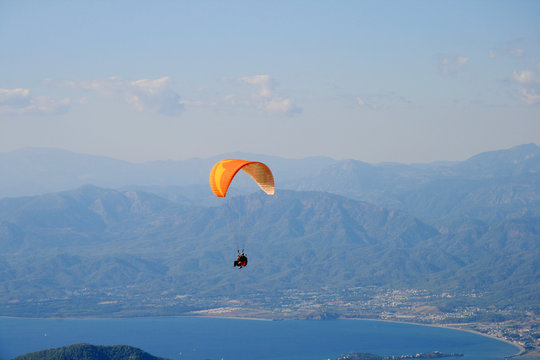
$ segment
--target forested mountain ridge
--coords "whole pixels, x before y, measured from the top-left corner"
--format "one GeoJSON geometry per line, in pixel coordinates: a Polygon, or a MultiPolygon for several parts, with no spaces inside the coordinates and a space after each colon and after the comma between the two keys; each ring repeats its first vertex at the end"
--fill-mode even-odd
{"type": "Polygon", "coordinates": [[[84,289],[132,289],[128,291],[159,294],[172,289],[179,293],[210,295],[228,294],[236,289],[255,291],[272,291],[289,289],[346,288],[358,286],[417,287],[439,290],[486,291],[508,303],[518,299],[528,304],[539,298],[537,284],[540,277],[538,236],[540,224],[539,218],[514,219],[492,224],[472,223],[445,233],[404,212],[386,209],[372,204],[322,192],[301,192],[281,190],[274,197],[259,193],[231,198],[218,207],[197,207],[178,204],[151,194],[130,191],[126,192],[86,186],[73,191],[31,197],[0,199],[0,245],[5,251],[1,257],[0,282],[4,304],[21,304],[21,300],[31,298],[61,298],[84,289]],[[231,268],[235,249],[245,246],[249,251],[250,265],[241,279],[231,268]]]}
{"type": "MultiPolygon", "coordinates": [[[[207,184],[208,168],[214,160],[187,162],[195,169],[191,176],[204,178],[204,183],[175,187],[165,186],[174,176],[161,178],[163,185],[136,185],[140,174],[152,179],[156,174],[138,169],[139,165],[113,161],[108,168],[122,185],[115,189],[86,185],[71,190],[23,197],[5,197],[0,199],[0,280],[1,314],[29,314],[30,305],[45,299],[60,303],[78,294],[97,291],[130,297],[143,293],[150,298],[173,291],[180,294],[207,295],[229,294],[237,289],[254,293],[323,288],[342,289],[356,287],[421,288],[439,291],[484,292],[495,303],[537,306],[540,295],[540,185],[538,179],[539,147],[530,144],[511,149],[478,155],[464,162],[414,165],[388,164],[373,165],[351,160],[339,162],[324,158],[301,160],[267,159],[275,162],[276,195],[268,196],[259,191],[248,177],[236,179],[227,198],[219,199],[212,195],[207,184]],[[248,250],[250,265],[239,275],[231,268],[235,252],[244,247],[248,250]],[[124,164],[131,169],[121,178],[124,164]]],[[[17,153],[34,166],[40,149],[17,153]]],[[[45,180],[51,175],[45,156],[39,159],[45,180]]],[[[102,170],[102,158],[88,157],[85,162],[102,170]]],[[[74,162],[79,155],[59,151],[74,162]]],[[[18,169],[21,176],[26,165],[22,157],[18,169]]],[[[95,303],[109,303],[109,299],[95,298],[95,303]]],[[[11,182],[9,172],[0,185],[11,182]]],[[[163,169],[174,163],[158,163],[163,169]]],[[[177,176],[188,170],[173,170],[177,176]]],[[[77,167],[65,171],[77,174],[77,167]]]]}

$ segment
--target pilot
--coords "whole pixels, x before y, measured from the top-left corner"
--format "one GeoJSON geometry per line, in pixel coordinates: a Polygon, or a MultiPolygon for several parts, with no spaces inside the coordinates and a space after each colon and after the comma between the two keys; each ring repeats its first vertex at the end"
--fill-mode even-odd
{"type": "Polygon", "coordinates": [[[243,266],[247,266],[248,259],[247,258],[243,250],[240,254],[240,251],[238,251],[237,261],[236,259],[234,262],[234,267],[238,266],[240,270],[243,266]]]}

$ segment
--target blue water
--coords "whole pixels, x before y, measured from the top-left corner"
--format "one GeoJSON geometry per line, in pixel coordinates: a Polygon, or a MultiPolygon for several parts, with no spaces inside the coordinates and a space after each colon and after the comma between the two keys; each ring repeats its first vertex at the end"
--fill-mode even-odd
{"type": "Polygon", "coordinates": [[[499,359],[517,352],[517,348],[509,344],[475,334],[442,328],[383,322],[350,320],[312,321],[303,320],[293,321],[265,321],[201,318],[176,317],[169,318],[91,319],[24,319],[0,318],[0,360],[6,360],[28,352],[80,343],[107,345],[125,344],[137,347],[154,355],[177,360],[200,360],[205,358],[231,360],[241,358],[245,360],[321,360],[336,357],[347,352],[369,352],[381,355],[395,355],[434,351],[465,353],[464,359],[484,360],[499,359]]]}

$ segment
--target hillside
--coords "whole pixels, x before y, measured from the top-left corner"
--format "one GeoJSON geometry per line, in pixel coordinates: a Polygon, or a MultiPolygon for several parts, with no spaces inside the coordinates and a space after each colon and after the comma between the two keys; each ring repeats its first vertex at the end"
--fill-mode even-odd
{"type": "Polygon", "coordinates": [[[540,216],[540,148],[534,144],[528,144],[505,150],[496,151],[480,154],[462,162],[405,165],[401,164],[382,164],[374,165],[355,160],[348,160],[329,165],[316,176],[305,183],[289,187],[299,190],[316,190],[334,193],[377,204],[384,207],[402,210],[436,224],[450,224],[472,218],[487,222],[493,222],[514,218],[540,216]]]}
{"type": "Polygon", "coordinates": [[[74,345],[58,348],[39,351],[19,356],[12,360],[71,360],[75,359],[96,360],[166,360],[168,359],[153,356],[137,348],[124,345],[108,346],[98,346],[87,344],[78,344],[74,345]]]}
{"type": "MultiPolygon", "coordinates": [[[[510,149],[480,154],[462,162],[423,164],[369,164],[354,160],[339,161],[323,158],[292,160],[264,156],[276,175],[277,193],[270,197],[260,192],[247,176],[237,178],[227,199],[215,198],[208,189],[207,174],[215,159],[135,164],[105,158],[75,154],[59,150],[27,149],[0,155],[0,167],[6,171],[0,183],[0,193],[58,188],[84,183],[110,184],[113,188],[85,185],[65,191],[0,198],[0,314],[29,316],[44,313],[65,315],[96,314],[175,314],[204,307],[194,299],[175,308],[187,295],[207,299],[242,294],[269,299],[285,291],[340,291],[360,287],[364,289],[425,289],[439,293],[472,294],[481,293],[485,303],[535,308],[540,301],[540,150],[535,144],[529,144],[510,149]],[[250,265],[240,273],[231,268],[237,248],[247,250],[250,265]],[[30,184],[39,182],[44,188],[30,184]],[[143,297],[147,303],[135,301],[143,297]]],[[[253,154],[229,154],[249,157],[253,154]]]]}
{"type": "MultiPolygon", "coordinates": [[[[143,163],[132,163],[104,157],[79,154],[57,149],[28,148],[6,153],[0,153],[0,173],[4,174],[0,180],[0,198],[33,195],[69,190],[89,184],[105,188],[152,193],[176,202],[196,206],[218,206],[219,202],[208,190],[208,174],[212,166],[217,160],[230,157],[256,159],[267,163],[274,172],[278,188],[299,191],[321,191],[369,202],[390,209],[401,210],[420,218],[437,227],[453,226],[469,219],[475,219],[488,223],[524,217],[540,217],[540,147],[534,144],[526,144],[512,148],[482,153],[463,161],[420,164],[403,164],[391,163],[371,164],[352,159],[339,161],[324,157],[316,157],[301,159],[287,159],[257,154],[231,153],[205,159],[190,159],[182,161],[158,161],[143,163]]],[[[241,173],[228,196],[243,195],[256,192],[257,188],[248,177],[241,173]]]]}
{"type": "Polygon", "coordinates": [[[345,265],[356,260],[353,256],[354,252],[368,250],[375,252],[389,248],[412,248],[437,233],[434,229],[403,213],[390,211],[368,204],[329,194],[319,193],[283,191],[273,197],[256,194],[246,197],[237,197],[219,207],[206,208],[181,206],[150,194],[115,191],[86,186],[75,191],[32,197],[0,200],[0,217],[7,236],[2,237],[2,246],[10,251],[7,264],[31,262],[18,276],[27,276],[38,284],[47,277],[49,283],[57,278],[62,264],[75,267],[70,269],[73,279],[62,278],[75,286],[82,280],[75,268],[78,263],[92,286],[102,283],[119,286],[125,282],[142,280],[140,276],[129,277],[129,271],[139,267],[143,275],[153,280],[168,264],[168,276],[180,276],[187,272],[197,276],[196,281],[212,288],[225,288],[234,277],[219,275],[223,268],[228,268],[237,248],[246,245],[254,262],[259,261],[261,266],[254,271],[261,274],[272,274],[271,278],[264,276],[259,287],[269,286],[272,278],[272,286],[295,286],[295,283],[275,283],[276,278],[285,278],[292,275],[317,279],[330,264],[323,263],[341,258],[345,265]],[[122,261],[132,263],[127,270],[101,274],[104,270],[122,261]],[[44,269],[51,269],[51,273],[40,273],[44,269]],[[306,271],[297,272],[307,266],[306,271]]]}
{"type": "MultiPolygon", "coordinates": [[[[40,308],[26,306],[40,299],[50,299],[39,304],[61,310],[67,303],[73,308],[73,299],[82,296],[96,304],[111,301],[107,293],[131,297],[138,296],[155,297],[168,292],[198,296],[230,295],[237,291],[250,294],[271,293],[292,289],[309,291],[322,288],[340,289],[371,286],[393,288],[417,287],[441,291],[483,291],[504,305],[518,300],[523,304],[536,304],[540,294],[537,284],[540,277],[540,245],[538,238],[540,223],[538,218],[511,219],[492,224],[472,223],[442,233],[419,219],[405,213],[336,195],[318,192],[279,191],[274,197],[259,193],[231,198],[214,207],[201,207],[182,205],[144,192],[120,191],[86,186],[73,191],[30,197],[0,199],[0,245],[5,250],[0,259],[0,292],[4,305],[0,310],[3,315],[27,314],[40,308]],[[244,247],[248,252],[250,265],[241,273],[231,268],[236,249],[244,247]]],[[[97,306],[93,311],[119,311],[119,306],[97,306]]]]}

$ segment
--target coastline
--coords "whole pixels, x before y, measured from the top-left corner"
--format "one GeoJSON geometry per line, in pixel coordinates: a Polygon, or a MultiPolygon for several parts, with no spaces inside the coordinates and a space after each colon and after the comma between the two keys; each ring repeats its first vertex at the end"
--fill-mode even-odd
{"type": "MultiPolygon", "coordinates": [[[[222,315],[203,313],[198,314],[189,314],[173,316],[151,316],[109,317],[42,317],[35,317],[0,316],[0,319],[17,319],[40,320],[56,319],[57,320],[115,320],[131,318],[199,318],[223,319],[238,320],[261,321],[286,321],[282,319],[277,320],[269,317],[263,317],[226,315],[222,315]]],[[[521,345],[511,341],[477,331],[472,329],[462,328],[463,324],[425,324],[412,322],[392,320],[361,318],[347,318],[339,317],[335,320],[366,321],[376,321],[381,322],[402,324],[440,328],[449,329],[466,332],[486,337],[509,344],[517,348],[518,353],[504,357],[507,358],[516,358],[528,355],[532,357],[540,357],[540,355],[532,354],[521,345]]],[[[310,320],[313,321],[327,321],[325,320],[310,320]]],[[[285,319],[289,321],[294,319],[285,319]]]]}
{"type": "Polygon", "coordinates": [[[508,356],[505,358],[512,358],[521,356],[526,355],[528,351],[524,347],[517,343],[491,335],[470,329],[460,328],[461,324],[447,324],[423,324],[419,323],[402,321],[390,320],[358,318],[342,318],[345,320],[361,320],[376,321],[405,324],[412,325],[424,326],[449,329],[471,333],[479,335],[510,344],[517,348],[519,352],[513,355],[508,356]]]}
{"type": "MultiPolygon", "coordinates": [[[[424,324],[412,322],[391,320],[361,318],[344,318],[338,317],[337,320],[366,321],[375,321],[393,323],[412,325],[434,327],[466,332],[486,337],[509,344],[517,348],[518,352],[515,354],[504,357],[507,358],[514,358],[523,356],[528,354],[528,352],[524,347],[517,343],[491,335],[470,329],[465,329],[458,326],[462,324],[455,324],[455,327],[450,324],[424,324]]],[[[264,318],[233,316],[197,315],[188,315],[188,317],[203,317],[219,319],[235,319],[244,320],[267,321],[277,321],[274,319],[268,318],[264,318]]],[[[326,321],[324,320],[312,320],[315,321],[326,321]]]]}
{"type": "MultiPolygon", "coordinates": [[[[516,354],[505,357],[507,358],[512,358],[527,355],[528,351],[521,345],[506,339],[501,338],[474,330],[461,327],[464,324],[429,324],[392,320],[361,318],[352,318],[338,317],[339,320],[366,321],[375,321],[393,323],[441,328],[466,332],[486,337],[509,344],[517,348],[518,352],[516,354]]],[[[262,317],[231,316],[210,314],[190,314],[186,317],[200,317],[220,319],[235,319],[244,320],[267,321],[276,321],[275,319],[262,317]]],[[[314,321],[326,321],[324,320],[311,320],[314,321]]]]}
{"type": "Polygon", "coordinates": [[[513,355],[511,355],[504,358],[512,358],[522,356],[527,354],[528,352],[523,346],[519,344],[506,339],[504,339],[491,335],[487,334],[471,329],[465,329],[455,326],[447,325],[449,326],[440,326],[442,327],[454,329],[459,331],[463,331],[472,333],[480,335],[494,339],[500,341],[510,344],[518,348],[519,352],[513,355]]]}

